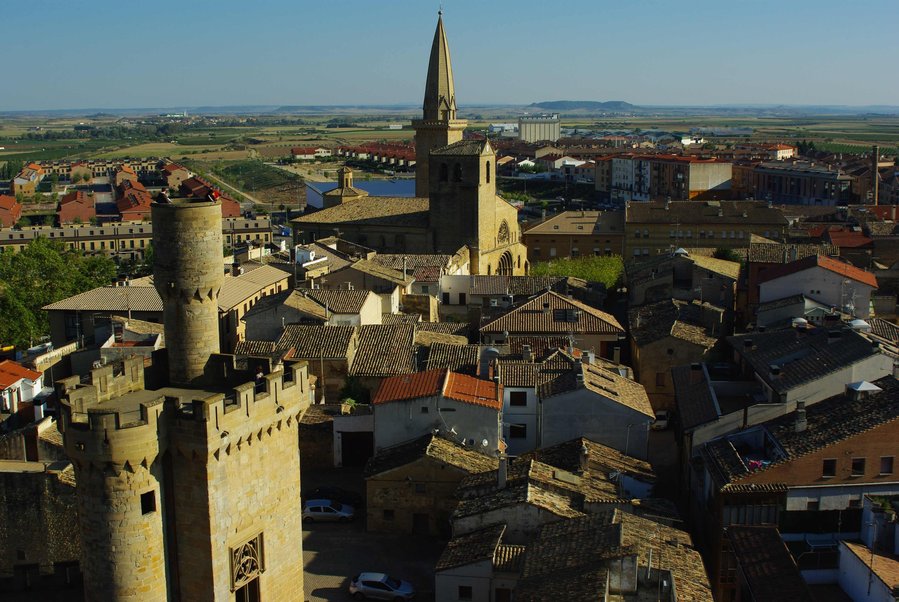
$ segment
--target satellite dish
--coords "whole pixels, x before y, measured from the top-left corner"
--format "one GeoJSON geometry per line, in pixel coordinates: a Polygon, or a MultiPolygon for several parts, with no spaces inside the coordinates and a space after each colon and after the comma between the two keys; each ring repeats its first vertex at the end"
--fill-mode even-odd
{"type": "Polygon", "coordinates": [[[487,447],[489,443],[487,439],[483,439],[481,443],[482,447],[487,447]]]}

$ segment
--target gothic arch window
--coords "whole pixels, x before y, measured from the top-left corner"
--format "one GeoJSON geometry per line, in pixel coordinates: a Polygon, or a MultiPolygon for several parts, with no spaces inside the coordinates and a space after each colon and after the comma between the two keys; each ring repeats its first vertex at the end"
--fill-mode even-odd
{"type": "Polygon", "coordinates": [[[441,163],[440,165],[439,180],[442,182],[448,182],[448,168],[446,163],[441,163]]]}
{"type": "Polygon", "coordinates": [[[499,228],[497,235],[497,239],[499,244],[505,244],[509,243],[510,237],[510,232],[508,224],[504,219],[499,228]]]}
{"type": "Polygon", "coordinates": [[[454,171],[453,180],[456,182],[462,182],[462,168],[461,164],[457,163],[454,166],[454,171]]]}
{"type": "Polygon", "coordinates": [[[241,545],[231,549],[231,590],[234,591],[246,585],[258,577],[264,570],[263,536],[261,532],[260,534],[241,545]]]}
{"type": "Polygon", "coordinates": [[[488,159],[485,164],[486,168],[486,183],[490,183],[491,179],[491,163],[488,159]]]}

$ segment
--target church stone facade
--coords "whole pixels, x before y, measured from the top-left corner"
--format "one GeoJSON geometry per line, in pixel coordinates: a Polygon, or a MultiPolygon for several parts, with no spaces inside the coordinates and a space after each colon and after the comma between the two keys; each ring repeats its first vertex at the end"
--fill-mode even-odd
{"type": "Polygon", "coordinates": [[[441,15],[438,22],[431,51],[425,90],[422,119],[412,121],[416,132],[416,198],[364,197],[339,191],[347,183],[344,177],[323,210],[293,220],[295,241],[301,243],[336,235],[347,240],[387,253],[455,253],[461,250],[469,255],[469,273],[489,275],[497,274],[518,275],[526,274],[529,268],[515,208],[496,194],[496,156],[488,141],[462,140],[467,121],[457,119],[454,85],[449,49],[441,15]]]}

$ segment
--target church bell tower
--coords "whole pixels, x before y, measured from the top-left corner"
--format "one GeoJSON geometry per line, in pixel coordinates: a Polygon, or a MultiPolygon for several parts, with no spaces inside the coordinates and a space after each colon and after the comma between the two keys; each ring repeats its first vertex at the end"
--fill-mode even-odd
{"type": "Polygon", "coordinates": [[[429,159],[432,150],[460,141],[467,122],[456,118],[456,103],[450,54],[442,19],[442,12],[439,12],[437,26],[431,50],[423,104],[423,118],[414,121],[416,152],[416,189],[415,193],[417,197],[428,197],[430,192],[429,181],[429,159]]]}

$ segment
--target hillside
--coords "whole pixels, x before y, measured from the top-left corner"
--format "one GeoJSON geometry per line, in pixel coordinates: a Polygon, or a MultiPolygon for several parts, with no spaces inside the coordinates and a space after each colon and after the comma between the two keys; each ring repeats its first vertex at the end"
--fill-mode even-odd
{"type": "Polygon", "coordinates": [[[629,103],[622,101],[582,101],[560,100],[558,101],[544,101],[532,104],[531,107],[537,108],[549,111],[562,112],[582,111],[593,112],[630,112],[638,109],[638,107],[629,103]]]}

